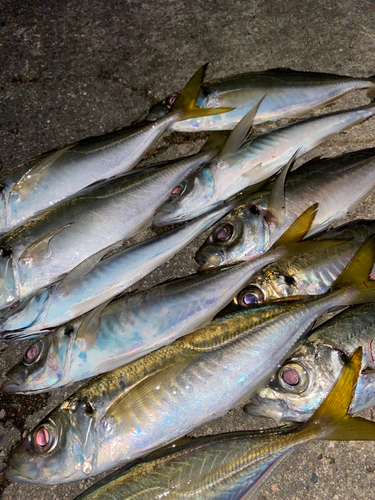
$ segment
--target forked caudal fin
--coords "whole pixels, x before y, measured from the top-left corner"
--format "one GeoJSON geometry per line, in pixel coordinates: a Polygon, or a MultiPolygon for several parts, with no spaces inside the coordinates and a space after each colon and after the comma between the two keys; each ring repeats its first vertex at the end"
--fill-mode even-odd
{"type": "Polygon", "coordinates": [[[195,104],[199,95],[202,83],[204,79],[206,70],[208,63],[200,68],[193,76],[178,96],[172,107],[171,111],[180,114],[180,120],[220,114],[233,110],[233,108],[201,108],[196,106],[195,104]]]}
{"type": "Polygon", "coordinates": [[[346,289],[354,289],[356,293],[351,302],[352,304],[370,302],[375,301],[375,280],[368,279],[375,261],[375,235],[373,235],[368,237],[358,250],[351,260],[330,288],[333,290],[346,289]]]}
{"type": "Polygon", "coordinates": [[[328,396],[307,422],[303,426],[302,432],[317,432],[317,439],[334,440],[375,440],[375,422],[356,417],[351,417],[348,412],[354,393],[361,367],[362,357],[362,347],[359,347],[352,355],[344,367],[337,381],[328,396]]]}
{"type": "Polygon", "coordinates": [[[282,246],[285,250],[285,257],[301,253],[307,253],[340,245],[348,241],[344,239],[316,241],[301,241],[309,231],[311,227],[318,209],[318,203],[315,203],[303,212],[289,227],[273,245],[270,249],[275,249],[282,246]]]}

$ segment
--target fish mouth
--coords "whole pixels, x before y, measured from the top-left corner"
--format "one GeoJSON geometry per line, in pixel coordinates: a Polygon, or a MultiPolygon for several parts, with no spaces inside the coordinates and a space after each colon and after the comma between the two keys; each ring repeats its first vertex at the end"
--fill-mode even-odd
{"type": "Polygon", "coordinates": [[[258,395],[254,395],[250,400],[243,408],[246,413],[252,416],[263,417],[268,417],[278,421],[284,420],[283,419],[287,409],[284,402],[270,399],[264,399],[258,395]]]}
{"type": "Polygon", "coordinates": [[[175,214],[172,208],[160,208],[156,213],[153,219],[152,224],[156,227],[163,227],[169,225],[180,223],[185,221],[187,219],[183,215],[179,216],[175,214]]]}
{"type": "Polygon", "coordinates": [[[37,477],[33,477],[26,472],[22,466],[22,465],[14,463],[14,459],[10,458],[9,460],[7,469],[5,471],[5,478],[12,482],[31,483],[35,483],[37,477]]]}
{"type": "Polygon", "coordinates": [[[6,374],[9,379],[4,382],[1,387],[1,391],[7,393],[16,393],[20,390],[20,386],[18,382],[11,374],[6,374]]]}
{"type": "Polygon", "coordinates": [[[223,260],[223,256],[218,251],[213,254],[198,250],[194,258],[197,263],[200,267],[198,269],[198,273],[209,269],[220,267],[223,260]]]}

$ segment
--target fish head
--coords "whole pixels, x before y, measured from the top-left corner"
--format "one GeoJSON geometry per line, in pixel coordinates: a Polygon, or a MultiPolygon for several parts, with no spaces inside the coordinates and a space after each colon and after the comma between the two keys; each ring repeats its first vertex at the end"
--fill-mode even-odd
{"type": "Polygon", "coordinates": [[[200,247],[195,256],[195,260],[200,266],[200,271],[210,268],[229,265],[237,262],[250,260],[257,257],[268,249],[270,240],[269,227],[265,219],[263,211],[259,209],[256,205],[243,205],[234,209],[224,218],[220,222],[213,230],[203,245],[200,247]]]}
{"type": "Polygon", "coordinates": [[[79,320],[75,320],[56,329],[27,348],[25,353],[21,362],[13,367],[6,375],[9,378],[3,384],[1,390],[7,393],[36,393],[53,389],[56,385],[60,386],[59,382],[63,379],[70,363],[70,354],[80,322],[79,320]]]}
{"type": "Polygon", "coordinates": [[[51,413],[25,438],[23,442],[13,449],[8,460],[8,468],[5,475],[10,481],[41,484],[57,484],[86,478],[95,465],[96,454],[94,429],[96,421],[96,413],[94,408],[88,401],[72,396],[51,413]]]}
{"type": "Polygon", "coordinates": [[[45,308],[53,286],[37,291],[35,294],[24,299],[14,301],[9,307],[0,311],[0,337],[4,340],[16,340],[24,338],[33,338],[33,332],[38,333],[38,324],[42,319],[45,308]]]}
{"type": "Polygon", "coordinates": [[[293,421],[302,422],[310,418],[328,394],[338,377],[347,356],[328,346],[322,346],[318,348],[312,344],[307,343],[297,348],[292,355],[278,370],[266,386],[250,399],[250,403],[245,406],[244,410],[251,415],[269,417],[279,421],[293,421]]]}
{"type": "Polygon", "coordinates": [[[146,117],[146,121],[155,121],[161,118],[170,112],[173,104],[177,98],[179,94],[178,93],[174,93],[151,107],[147,116],[146,117]]]}
{"type": "Polygon", "coordinates": [[[172,224],[178,223],[192,219],[213,209],[217,205],[211,205],[210,202],[215,190],[215,184],[211,169],[209,165],[200,168],[197,172],[190,175],[172,190],[168,200],[157,210],[153,220],[153,225],[157,227],[161,227],[172,224]]]}
{"type": "Polygon", "coordinates": [[[256,305],[264,305],[280,298],[298,295],[298,285],[297,281],[292,274],[287,273],[281,268],[272,264],[265,268],[262,272],[253,277],[246,287],[237,295],[237,299],[238,303],[245,307],[250,307],[256,305]]]}

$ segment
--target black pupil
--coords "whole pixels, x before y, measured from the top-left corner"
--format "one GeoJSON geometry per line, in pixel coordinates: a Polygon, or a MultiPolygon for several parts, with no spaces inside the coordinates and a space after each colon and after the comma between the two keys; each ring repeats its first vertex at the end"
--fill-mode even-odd
{"type": "Polygon", "coordinates": [[[217,240],[222,241],[228,241],[231,237],[233,233],[233,230],[231,226],[230,225],[227,225],[220,227],[216,230],[215,237],[217,240]]]}
{"type": "Polygon", "coordinates": [[[251,205],[249,208],[250,212],[254,215],[259,215],[260,213],[260,212],[256,205],[251,205]]]}

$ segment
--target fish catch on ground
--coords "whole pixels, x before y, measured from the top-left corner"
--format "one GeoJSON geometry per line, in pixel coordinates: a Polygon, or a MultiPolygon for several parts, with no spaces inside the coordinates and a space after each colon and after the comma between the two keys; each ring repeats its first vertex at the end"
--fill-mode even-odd
{"type": "Polygon", "coordinates": [[[184,435],[195,427],[223,414],[252,395],[270,376],[291,351],[294,345],[304,337],[319,316],[335,307],[375,300],[375,283],[367,279],[375,258],[375,238],[367,240],[333,285],[330,293],[300,302],[296,301],[238,313],[216,320],[209,325],[124,367],[96,378],[78,391],[46,417],[10,455],[7,478],[14,481],[54,484],[82,479],[125,463],[184,435]],[[42,445],[39,438],[42,434],[44,438],[42,445]]]}
{"type": "Polygon", "coordinates": [[[311,160],[286,176],[284,195],[284,184],[278,185],[279,178],[274,182],[274,187],[254,194],[250,194],[246,201],[226,216],[212,232],[196,254],[196,260],[202,270],[212,267],[221,266],[253,258],[266,250],[301,211],[313,203],[319,203],[319,209],[308,237],[328,228],[335,221],[344,217],[369,195],[375,186],[375,147],[330,158],[311,160]],[[273,207],[270,200],[275,191],[278,195],[273,207]],[[275,211],[279,217],[273,220],[275,211]]]}

